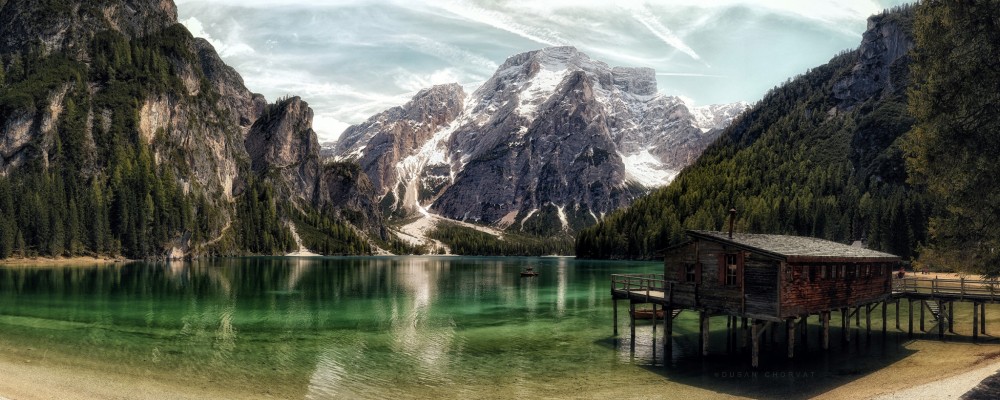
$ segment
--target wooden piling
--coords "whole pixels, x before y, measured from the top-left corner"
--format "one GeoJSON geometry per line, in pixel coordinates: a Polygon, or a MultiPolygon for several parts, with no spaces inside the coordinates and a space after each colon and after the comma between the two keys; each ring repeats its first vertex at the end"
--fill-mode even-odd
{"type": "Polygon", "coordinates": [[[668,365],[668,362],[672,353],[672,331],[673,311],[672,307],[668,306],[664,308],[664,342],[665,366],[668,365]]]}
{"type": "Polygon", "coordinates": [[[913,300],[908,298],[908,338],[912,338],[913,336],[913,315],[914,313],[912,309],[913,307],[913,300]]]}
{"type": "Polygon", "coordinates": [[[755,368],[759,367],[759,323],[755,320],[753,320],[751,338],[752,336],[752,367],[755,368]]]}
{"type": "Polygon", "coordinates": [[[703,310],[700,314],[700,326],[701,324],[700,332],[701,334],[699,343],[701,347],[703,356],[708,356],[709,341],[710,321],[708,313],[703,310]]]}
{"type": "Polygon", "coordinates": [[[948,301],[948,331],[951,333],[955,333],[954,330],[954,301],[950,301],[949,303],[948,301]]]}
{"type": "Polygon", "coordinates": [[[850,329],[849,318],[850,320],[849,308],[842,308],[841,311],[842,316],[841,321],[842,328],[843,342],[850,343],[850,332],[849,327],[850,329]]]}
{"type": "Polygon", "coordinates": [[[750,330],[750,326],[748,326],[748,318],[744,316],[741,320],[742,331],[743,330],[741,337],[741,350],[745,350],[748,344],[748,336],[753,333],[750,330]]]}
{"type": "Polygon", "coordinates": [[[939,339],[943,340],[945,331],[944,328],[944,316],[945,308],[944,310],[945,304],[942,300],[938,300],[938,308],[939,312],[938,321],[938,333],[939,339]]]}
{"type": "Polygon", "coordinates": [[[973,340],[975,343],[978,339],[979,329],[979,309],[980,305],[976,302],[973,302],[973,340]]]}
{"type": "Polygon", "coordinates": [[[632,352],[636,351],[635,350],[635,337],[636,339],[635,330],[635,303],[630,300],[630,332],[631,330],[630,339],[631,337],[630,343],[630,347],[632,352]]]}
{"type": "Polygon", "coordinates": [[[980,304],[980,333],[985,335],[986,333],[986,316],[985,311],[986,303],[984,302],[980,304]]]}
{"type": "Polygon", "coordinates": [[[801,338],[804,351],[808,351],[808,313],[800,318],[801,332],[801,338]]]}
{"type": "Polygon", "coordinates": [[[794,354],[795,338],[795,318],[793,317],[786,320],[786,325],[787,335],[786,333],[787,341],[787,354],[788,358],[793,358],[794,354]]]}
{"type": "Polygon", "coordinates": [[[887,310],[886,310],[888,303],[887,301],[883,301],[881,305],[882,309],[882,336],[884,339],[887,333],[887,310]]]}
{"type": "Polygon", "coordinates": [[[618,335],[618,300],[614,298],[613,299],[613,317],[614,321],[613,328],[613,334],[616,338],[618,335]]]}
{"type": "Polygon", "coordinates": [[[865,305],[866,313],[865,312],[866,318],[866,340],[870,339],[871,329],[871,312],[872,306],[870,305],[865,305]]]}
{"type": "Polygon", "coordinates": [[[654,339],[656,335],[657,315],[657,306],[654,302],[652,305],[652,332],[654,339]]]}
{"type": "Polygon", "coordinates": [[[823,350],[829,350],[829,329],[830,311],[826,311],[821,313],[822,325],[822,339],[821,341],[823,350]]]}
{"type": "Polygon", "coordinates": [[[925,300],[919,300],[920,306],[920,319],[919,323],[920,331],[922,332],[926,332],[925,325],[925,300]]]}

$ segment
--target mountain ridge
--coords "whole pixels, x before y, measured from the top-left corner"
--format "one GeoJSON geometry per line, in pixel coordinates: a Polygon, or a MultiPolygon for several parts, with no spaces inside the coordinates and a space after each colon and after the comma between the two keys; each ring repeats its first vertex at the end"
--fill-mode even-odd
{"type": "Polygon", "coordinates": [[[743,108],[740,104],[701,108],[702,118],[696,118],[682,99],[657,93],[654,69],[647,68],[611,67],[571,47],[553,47],[510,56],[487,81],[469,95],[457,84],[441,85],[423,90],[404,106],[391,108],[347,129],[330,152],[337,160],[357,160],[380,188],[384,212],[399,219],[431,212],[450,219],[545,235],[571,232],[597,221],[600,216],[629,203],[652,186],[665,183],[721,132],[717,128],[743,108]],[[390,137],[409,146],[387,147],[375,137],[390,137]],[[431,92],[437,95],[433,101],[421,101],[431,92]],[[373,161],[373,152],[384,160],[373,161]],[[409,112],[421,118],[407,118],[409,112]]]}

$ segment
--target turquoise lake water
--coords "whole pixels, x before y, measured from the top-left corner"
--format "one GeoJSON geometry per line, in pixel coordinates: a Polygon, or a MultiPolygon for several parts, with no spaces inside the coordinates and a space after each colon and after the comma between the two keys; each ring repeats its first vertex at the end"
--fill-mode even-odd
{"type": "MultiPolygon", "coordinates": [[[[684,312],[676,319],[671,360],[664,362],[661,324],[654,339],[650,322],[637,323],[636,351],[630,351],[626,302],[620,302],[619,338],[612,336],[611,273],[661,273],[662,263],[587,261],[559,258],[391,257],[351,258],[257,258],[206,260],[184,263],[133,263],[121,265],[57,267],[0,267],[0,345],[9,352],[34,355],[45,362],[203,386],[224,385],[245,389],[248,393],[285,398],[363,398],[602,397],[616,393],[627,398],[648,397],[649,390],[694,387],[729,394],[757,397],[798,397],[818,393],[908,356],[900,344],[906,339],[893,329],[885,340],[859,338],[848,345],[831,338],[832,352],[819,351],[816,330],[798,360],[786,360],[782,343],[764,350],[763,369],[750,373],[748,354],[727,355],[724,318],[713,319],[712,355],[697,357],[697,314],[684,312]],[[522,279],[519,272],[532,265],[541,275],[522,279]]],[[[832,338],[839,338],[839,317],[834,317],[832,338]]]]}

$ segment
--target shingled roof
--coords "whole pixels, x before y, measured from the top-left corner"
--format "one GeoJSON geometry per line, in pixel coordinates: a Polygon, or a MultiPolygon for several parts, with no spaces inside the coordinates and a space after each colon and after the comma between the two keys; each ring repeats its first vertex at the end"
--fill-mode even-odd
{"type": "Polygon", "coordinates": [[[726,232],[689,230],[687,235],[697,238],[731,245],[755,252],[761,253],[783,259],[789,262],[893,262],[901,260],[898,256],[873,250],[843,244],[822,239],[798,236],[766,234],[733,233],[732,238],[726,232]]]}

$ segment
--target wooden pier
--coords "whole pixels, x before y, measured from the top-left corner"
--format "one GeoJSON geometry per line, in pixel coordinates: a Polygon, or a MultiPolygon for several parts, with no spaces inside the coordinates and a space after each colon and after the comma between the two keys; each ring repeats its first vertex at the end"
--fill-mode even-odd
{"type": "MultiPolygon", "coordinates": [[[[901,301],[908,301],[907,334],[913,337],[915,310],[919,307],[919,330],[925,333],[928,319],[936,323],[939,338],[944,339],[946,331],[954,334],[954,302],[969,302],[973,304],[973,341],[986,334],[985,304],[997,303],[1000,298],[1000,282],[993,280],[937,279],[910,277],[892,279],[891,296],[879,301],[815,313],[782,320],[767,319],[741,313],[728,313],[724,311],[707,309],[677,302],[675,296],[684,291],[679,282],[662,274],[620,274],[610,276],[614,315],[614,335],[618,336],[618,303],[622,300],[629,300],[631,347],[635,347],[635,306],[642,304],[651,304],[654,311],[653,324],[664,323],[664,353],[669,355],[672,350],[673,319],[683,310],[699,312],[699,347],[703,355],[707,355],[711,316],[727,315],[727,350],[736,347],[735,343],[752,346],[752,366],[758,366],[760,342],[769,333],[771,343],[780,323],[784,322],[789,358],[794,357],[796,330],[800,330],[799,341],[808,342],[808,318],[816,316],[820,325],[819,342],[824,350],[829,348],[831,312],[840,312],[844,342],[851,342],[850,323],[853,317],[857,329],[861,328],[861,315],[865,314],[865,335],[871,337],[871,313],[880,309],[882,318],[881,334],[886,335],[890,308],[894,311],[896,329],[902,331],[899,310],[901,301]],[[659,322],[655,318],[657,308],[663,310],[664,320],[659,322]]],[[[693,304],[701,303],[697,297],[693,304]]],[[[696,288],[695,297],[700,296],[696,288]]]]}

